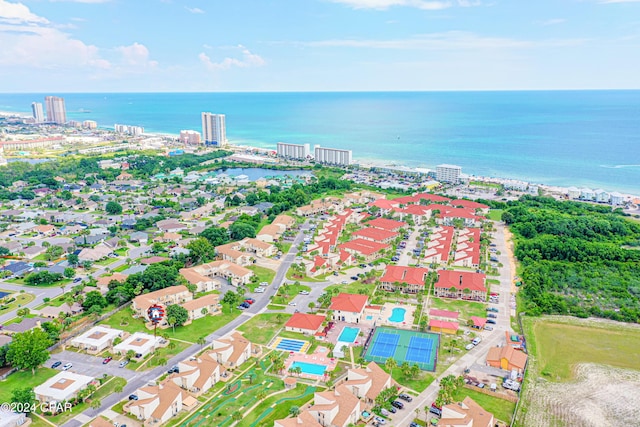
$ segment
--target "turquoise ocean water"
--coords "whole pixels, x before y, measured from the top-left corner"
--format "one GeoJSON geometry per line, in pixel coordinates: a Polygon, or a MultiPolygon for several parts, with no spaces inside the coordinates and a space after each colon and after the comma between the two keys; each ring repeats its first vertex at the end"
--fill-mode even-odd
{"type": "MultiPolygon", "coordinates": [[[[463,172],[475,175],[520,179],[543,184],[565,186],[583,186],[640,194],[640,91],[525,91],[521,92],[389,92],[349,93],[200,93],[52,94],[65,97],[69,119],[79,120],[94,119],[102,127],[112,127],[116,123],[144,126],[147,132],[178,134],[181,129],[201,130],[200,111],[226,114],[228,140],[233,144],[275,148],[278,141],[352,149],[355,161],[432,168],[441,163],[453,163],[463,167],[463,172]]],[[[0,94],[0,111],[30,112],[31,101],[43,102],[45,94],[0,94]]]]}

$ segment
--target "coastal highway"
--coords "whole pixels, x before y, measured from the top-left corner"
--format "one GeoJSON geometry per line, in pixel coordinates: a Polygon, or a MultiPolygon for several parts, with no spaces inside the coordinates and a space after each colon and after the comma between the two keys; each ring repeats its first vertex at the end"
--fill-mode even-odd
{"type": "MultiPolygon", "coordinates": [[[[102,400],[100,409],[88,409],[63,425],[63,427],[80,427],[107,409],[125,399],[137,389],[156,379],[167,371],[168,367],[175,365],[180,361],[190,358],[202,350],[203,346],[194,344],[169,360],[166,366],[161,366],[145,372],[137,372],[128,382],[121,393],[113,393],[102,400]]],[[[239,316],[221,328],[213,332],[206,337],[207,344],[228,334],[260,312],[266,309],[271,297],[277,292],[277,288],[283,283],[287,271],[295,259],[298,245],[303,241],[304,233],[310,227],[307,221],[301,228],[288,252],[283,258],[274,278],[273,286],[269,286],[261,298],[257,298],[256,302],[239,316]]]]}

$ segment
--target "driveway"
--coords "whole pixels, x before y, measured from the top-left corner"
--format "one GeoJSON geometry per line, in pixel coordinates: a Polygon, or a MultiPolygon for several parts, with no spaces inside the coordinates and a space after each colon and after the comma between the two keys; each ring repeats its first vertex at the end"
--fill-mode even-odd
{"type": "Polygon", "coordinates": [[[52,355],[46,365],[50,367],[55,362],[60,361],[63,365],[70,362],[73,366],[70,371],[81,374],[88,375],[95,377],[100,377],[105,373],[110,375],[117,376],[130,380],[140,374],[126,368],[119,368],[119,362],[115,358],[110,363],[106,364],[101,363],[104,359],[100,357],[66,350],[52,355]]]}

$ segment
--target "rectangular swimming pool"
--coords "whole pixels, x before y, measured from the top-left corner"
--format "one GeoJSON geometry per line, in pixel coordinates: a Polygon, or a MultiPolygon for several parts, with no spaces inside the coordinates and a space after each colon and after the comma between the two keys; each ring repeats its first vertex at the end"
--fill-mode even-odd
{"type": "Polygon", "coordinates": [[[325,373],[327,366],[318,364],[309,363],[305,362],[296,361],[291,364],[290,368],[300,367],[302,373],[321,376],[325,373]]]}
{"type": "Polygon", "coordinates": [[[338,341],[346,342],[347,343],[351,343],[355,342],[357,338],[360,331],[360,329],[355,327],[344,327],[338,339],[338,341]]]}

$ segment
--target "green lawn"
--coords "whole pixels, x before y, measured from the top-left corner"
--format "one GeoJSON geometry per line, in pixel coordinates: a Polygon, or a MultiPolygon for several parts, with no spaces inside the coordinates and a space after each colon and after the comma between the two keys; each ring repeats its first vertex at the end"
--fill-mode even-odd
{"type": "Polygon", "coordinates": [[[294,275],[294,271],[291,267],[286,273],[286,277],[288,280],[306,282],[322,282],[323,280],[318,278],[314,278],[306,276],[307,275],[300,277],[295,277],[294,275]]]}
{"type": "Polygon", "coordinates": [[[302,291],[309,291],[312,289],[308,286],[304,285],[300,284],[301,285],[290,284],[292,285],[282,285],[278,290],[277,294],[273,297],[271,302],[274,304],[287,304],[292,301],[294,297],[298,295],[302,291]]]}
{"type": "Polygon", "coordinates": [[[35,376],[29,371],[19,371],[11,375],[6,379],[0,382],[0,402],[11,402],[12,391],[17,388],[23,388],[27,387],[32,388],[41,384],[58,373],[59,371],[53,369],[41,367],[42,368],[37,369],[35,376]]]}
{"type": "Polygon", "coordinates": [[[287,307],[283,305],[279,305],[269,304],[268,306],[267,304],[267,309],[272,310],[283,310],[287,307]]]}
{"type": "MultiPolygon", "coordinates": [[[[172,328],[162,329],[160,333],[168,335],[169,339],[173,338],[194,343],[201,337],[210,334],[226,324],[242,313],[238,309],[223,306],[223,313],[213,316],[209,315],[195,320],[189,325],[175,327],[175,334],[172,328]]],[[[141,319],[135,319],[132,317],[133,311],[129,308],[125,308],[100,323],[105,324],[117,329],[124,330],[131,333],[139,331],[142,332],[152,333],[152,331],[147,329],[141,319]]]]}
{"type": "Polygon", "coordinates": [[[129,268],[131,266],[126,264],[121,265],[117,267],[112,270],[114,272],[121,272],[129,268]]]}
{"type": "Polygon", "coordinates": [[[266,282],[271,284],[275,276],[276,272],[273,270],[255,265],[252,265],[247,267],[250,270],[254,272],[258,279],[256,285],[250,285],[249,288],[255,288],[261,282],[266,282]]]}
{"type": "MultiPolygon", "coordinates": [[[[27,292],[21,293],[18,292],[8,296],[9,298],[13,296],[16,300],[6,305],[0,302],[0,307],[5,307],[0,311],[9,311],[21,306],[23,306],[35,299],[35,295],[30,293],[25,293],[27,292]]],[[[12,294],[10,291],[5,291],[0,289],[0,291],[5,292],[12,294]]]]}
{"type": "Polygon", "coordinates": [[[281,329],[291,316],[284,313],[263,313],[255,316],[247,322],[239,327],[238,330],[244,333],[244,336],[253,343],[265,345],[269,343],[279,329],[281,329]]]}
{"type": "Polygon", "coordinates": [[[564,322],[555,319],[535,318],[524,317],[523,323],[528,341],[528,348],[531,355],[535,355],[537,373],[529,372],[527,377],[535,379],[539,376],[555,381],[569,381],[573,379],[573,366],[580,363],[592,363],[630,369],[640,370],[640,358],[637,353],[640,348],[640,334],[634,328],[609,324],[587,324],[571,319],[564,322]]]}
{"type": "MultiPolygon", "coordinates": [[[[416,377],[410,376],[405,376],[400,368],[396,366],[393,370],[391,374],[394,380],[399,384],[414,390],[418,392],[422,392],[424,390],[432,383],[435,378],[433,375],[424,371],[416,377]]],[[[378,365],[389,374],[389,370],[382,364],[378,365]]]]}
{"type": "Polygon", "coordinates": [[[281,243],[280,245],[283,255],[287,254],[292,245],[292,243],[281,243]]]}
{"type": "Polygon", "coordinates": [[[329,286],[324,290],[327,292],[331,292],[333,289],[337,289],[341,292],[354,294],[358,294],[363,293],[371,296],[376,286],[375,284],[365,284],[360,281],[356,281],[345,284],[337,284],[329,286]]]}
{"type": "Polygon", "coordinates": [[[106,266],[118,261],[118,258],[116,257],[108,257],[108,258],[95,262],[94,265],[106,266]]]}
{"type": "Polygon", "coordinates": [[[128,253],[128,249],[126,248],[119,248],[114,251],[115,254],[119,256],[126,256],[128,253]]]}
{"type": "Polygon", "coordinates": [[[502,209],[490,209],[490,210],[487,216],[488,219],[496,221],[501,221],[502,213],[505,211],[502,209]]]}
{"type": "Polygon", "coordinates": [[[468,320],[471,316],[486,317],[486,305],[482,303],[470,301],[458,300],[433,297],[430,300],[431,308],[443,309],[453,311],[458,311],[461,315],[460,317],[468,320]]]}
{"type": "Polygon", "coordinates": [[[304,384],[297,384],[296,388],[281,394],[266,398],[244,418],[238,423],[238,427],[253,427],[257,425],[264,426],[272,426],[275,420],[285,418],[289,415],[289,411],[292,406],[302,407],[313,398],[315,387],[311,387],[304,384]]]}
{"type": "Polygon", "coordinates": [[[485,409],[493,414],[496,419],[506,422],[507,424],[511,422],[512,415],[515,409],[515,403],[476,391],[463,387],[462,387],[453,394],[453,398],[455,402],[461,402],[464,398],[468,396],[485,409]]]}

